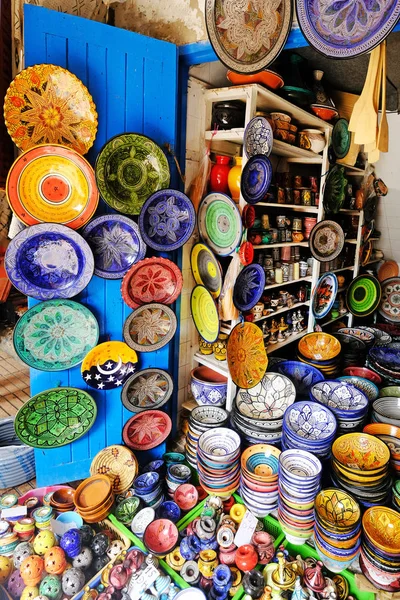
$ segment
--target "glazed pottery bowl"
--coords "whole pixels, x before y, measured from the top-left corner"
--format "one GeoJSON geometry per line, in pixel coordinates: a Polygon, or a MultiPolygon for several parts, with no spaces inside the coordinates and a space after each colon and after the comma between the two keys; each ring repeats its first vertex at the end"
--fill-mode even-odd
{"type": "Polygon", "coordinates": [[[279,457],[279,466],[280,472],[290,480],[297,482],[301,485],[307,480],[319,478],[322,470],[322,465],[318,458],[306,451],[300,450],[288,450],[281,453],[279,457]]]}
{"type": "Polygon", "coordinates": [[[355,557],[359,550],[361,545],[361,541],[359,537],[353,546],[353,547],[347,549],[343,548],[339,548],[327,542],[320,536],[317,528],[315,528],[314,535],[316,541],[329,558],[334,558],[340,560],[344,560],[355,557]]]}
{"type": "Polygon", "coordinates": [[[289,378],[294,384],[296,391],[296,398],[297,400],[308,397],[309,390],[310,386],[324,380],[324,376],[320,370],[310,365],[308,365],[300,361],[284,361],[275,366],[275,370],[289,378]]]}
{"type": "Polygon", "coordinates": [[[396,343],[392,343],[385,346],[376,346],[370,349],[369,354],[369,358],[379,365],[386,369],[395,371],[400,373],[400,346],[396,343]]]}
{"type": "Polygon", "coordinates": [[[340,328],[337,333],[341,333],[355,337],[362,340],[367,346],[373,346],[375,339],[375,335],[369,331],[359,328],[348,327],[346,328],[340,328]]]}
{"type": "Polygon", "coordinates": [[[390,459],[390,452],[386,444],[377,438],[368,434],[362,433],[350,433],[337,438],[332,445],[332,455],[337,461],[350,470],[357,471],[368,471],[371,475],[383,468],[390,459]]]}
{"type": "Polygon", "coordinates": [[[384,506],[369,508],[364,514],[362,521],[364,533],[377,548],[390,555],[400,554],[400,513],[384,506]]]}
{"type": "Polygon", "coordinates": [[[84,480],[75,491],[74,496],[74,501],[76,508],[82,512],[88,511],[92,511],[107,502],[112,494],[112,484],[110,479],[104,475],[95,475],[84,480]]]}
{"type": "Polygon", "coordinates": [[[395,426],[400,427],[400,397],[381,397],[373,402],[373,410],[380,418],[381,422],[386,422],[390,424],[395,426]]]}
{"type": "Polygon", "coordinates": [[[235,456],[240,448],[240,438],[237,433],[227,428],[220,427],[204,432],[198,440],[198,446],[204,455],[216,462],[225,462],[230,460],[230,457],[235,456]]]}
{"type": "Polygon", "coordinates": [[[271,445],[256,444],[244,451],[241,457],[241,466],[249,478],[261,481],[268,481],[277,478],[279,461],[280,450],[271,445]]]}
{"type": "Polygon", "coordinates": [[[156,472],[151,472],[151,471],[142,474],[135,479],[133,483],[133,486],[136,492],[146,494],[152,492],[156,488],[159,483],[160,475],[156,472]]]}
{"type": "Polygon", "coordinates": [[[364,426],[363,432],[380,438],[384,442],[388,445],[391,455],[392,459],[400,460],[400,427],[393,426],[389,424],[379,423],[372,423],[364,426]]]}
{"type": "Polygon", "coordinates": [[[327,380],[313,385],[310,390],[310,397],[317,402],[329,407],[334,413],[340,417],[356,417],[356,415],[365,414],[368,408],[368,398],[362,391],[352,385],[345,382],[331,380],[327,380]]]}
{"type": "Polygon", "coordinates": [[[389,554],[376,546],[363,531],[362,546],[367,552],[374,560],[379,561],[380,565],[387,567],[393,567],[400,566],[400,554],[389,554]]]}
{"type": "Polygon", "coordinates": [[[302,356],[306,358],[318,361],[323,361],[330,360],[339,355],[341,348],[340,342],[336,338],[329,334],[322,332],[314,332],[306,335],[301,338],[298,345],[298,349],[302,356]]]}
{"type": "Polygon", "coordinates": [[[236,397],[235,404],[238,411],[242,416],[255,419],[262,420],[281,419],[287,407],[295,401],[296,397],[296,392],[295,387],[289,378],[279,373],[270,372],[266,372],[263,378],[256,386],[249,389],[239,388],[236,397]]]}
{"type": "Polygon", "coordinates": [[[400,397],[400,386],[394,386],[389,386],[381,388],[379,393],[379,397],[400,397]]]}
{"type": "Polygon", "coordinates": [[[131,530],[135,535],[141,539],[147,526],[155,519],[155,510],[151,507],[146,507],[138,512],[134,517],[131,526],[131,530]]]}
{"type": "Polygon", "coordinates": [[[306,442],[310,440],[311,446],[318,446],[319,443],[324,445],[332,440],[336,432],[337,426],[336,420],[334,414],[326,407],[318,403],[309,401],[299,401],[287,409],[284,416],[283,425],[284,430],[286,429],[292,438],[306,442]]]}
{"type": "Polygon", "coordinates": [[[164,556],[176,546],[179,535],[176,525],[170,519],[156,519],[147,526],[143,537],[143,541],[148,550],[152,553],[158,556],[164,556]]]}
{"type": "Polygon", "coordinates": [[[362,572],[366,578],[378,588],[390,592],[394,592],[398,590],[398,581],[399,577],[398,572],[391,574],[376,567],[372,564],[361,547],[360,556],[360,565],[362,572]]]}
{"type": "Polygon", "coordinates": [[[181,514],[181,510],[177,503],[173,501],[168,501],[168,500],[161,503],[157,510],[157,514],[159,518],[164,519],[168,519],[175,523],[180,519],[181,514]]]}
{"type": "Polygon", "coordinates": [[[198,492],[195,486],[191,484],[187,483],[181,485],[175,490],[174,495],[174,500],[180,509],[184,511],[188,511],[192,509],[197,504],[198,500],[198,492]]]}
{"type": "Polygon", "coordinates": [[[316,515],[326,527],[333,529],[351,529],[356,527],[361,517],[361,512],[358,502],[349,494],[342,490],[334,488],[328,488],[319,492],[316,497],[314,506],[316,515]]]}
{"type": "Polygon", "coordinates": [[[222,406],[226,403],[227,391],[227,378],[217,373],[211,369],[205,366],[201,366],[192,370],[191,375],[191,381],[190,385],[192,394],[198,405],[222,406]]]}
{"type": "Polygon", "coordinates": [[[196,425],[200,428],[204,427],[204,431],[205,430],[213,426],[223,426],[227,422],[228,418],[228,413],[224,409],[217,407],[198,406],[194,408],[191,412],[190,416],[190,420],[191,424],[196,425]]]}
{"type": "Polygon", "coordinates": [[[378,398],[379,394],[379,390],[377,386],[371,381],[362,377],[346,375],[338,378],[339,381],[343,381],[347,383],[352,385],[357,388],[367,396],[369,402],[372,402],[378,398]]]}
{"type": "Polygon", "coordinates": [[[51,500],[55,506],[60,506],[62,507],[66,505],[70,506],[74,504],[74,494],[75,490],[72,488],[63,488],[53,492],[51,496],[51,500]]]}
{"type": "Polygon", "coordinates": [[[138,497],[133,496],[128,498],[123,499],[120,503],[117,504],[115,511],[115,515],[117,519],[126,525],[130,525],[135,515],[140,508],[141,501],[138,497]]]}
{"type": "Polygon", "coordinates": [[[316,550],[319,557],[322,562],[327,569],[334,573],[341,573],[343,570],[348,569],[356,557],[358,552],[354,557],[342,560],[335,558],[330,557],[321,547],[316,540],[316,550]]]}

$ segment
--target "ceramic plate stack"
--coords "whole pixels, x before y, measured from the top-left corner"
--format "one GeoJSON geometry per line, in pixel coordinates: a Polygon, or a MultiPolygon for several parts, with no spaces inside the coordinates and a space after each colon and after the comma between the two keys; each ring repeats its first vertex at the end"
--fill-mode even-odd
{"type": "Polygon", "coordinates": [[[230,429],[221,427],[208,430],[202,434],[198,441],[197,456],[197,462],[200,484],[207,493],[225,498],[230,497],[239,486],[240,474],[240,438],[238,434],[230,429]]]}
{"type": "Polygon", "coordinates": [[[381,506],[369,508],[363,515],[362,524],[363,531],[361,548],[360,563],[361,569],[366,578],[378,588],[388,592],[393,592],[398,591],[398,584],[400,576],[400,514],[392,509],[381,506]]]}
{"type": "Polygon", "coordinates": [[[74,500],[74,496],[75,490],[72,488],[63,488],[53,492],[50,501],[50,505],[56,512],[60,513],[72,511],[75,509],[74,500]]]}
{"type": "Polygon", "coordinates": [[[285,413],[283,421],[282,446],[282,450],[293,449],[300,449],[308,451],[322,459],[329,457],[331,452],[331,446],[336,434],[337,424],[334,414],[326,407],[318,403],[310,401],[299,401],[288,408],[285,413]]]}
{"type": "Polygon", "coordinates": [[[340,367],[340,358],[341,346],[339,341],[331,335],[323,332],[314,332],[306,335],[301,338],[298,344],[298,360],[317,368],[327,378],[334,378],[339,375],[340,367]]]}
{"type": "Polygon", "coordinates": [[[309,452],[300,450],[286,450],[279,456],[279,492],[278,519],[288,541],[297,545],[303,545],[312,534],[314,523],[314,499],[320,488],[320,481],[322,470],[322,465],[318,458],[309,452]]]}
{"type": "Polygon", "coordinates": [[[390,453],[388,446],[377,437],[364,433],[351,433],[339,437],[332,446],[332,480],[335,486],[343,489],[353,495],[364,508],[386,503],[390,497],[391,479],[389,467],[390,453]]]}
{"type": "Polygon", "coordinates": [[[106,518],[111,511],[114,500],[114,494],[112,490],[112,485],[110,479],[104,475],[95,475],[84,480],[77,488],[74,495],[74,502],[76,510],[87,523],[96,523],[106,518]]]}
{"type": "Polygon", "coordinates": [[[374,331],[370,330],[373,328],[359,327],[345,327],[338,329],[337,333],[349,335],[358,339],[362,340],[366,345],[368,349],[374,345],[376,340],[374,331]]]}
{"type": "Polygon", "coordinates": [[[386,397],[381,397],[374,401],[372,407],[373,409],[372,414],[372,422],[377,423],[385,423],[396,427],[400,427],[400,397],[390,396],[386,397]]]}
{"type": "Polygon", "coordinates": [[[363,426],[367,415],[369,403],[368,398],[360,389],[344,381],[327,380],[313,385],[310,390],[310,398],[315,401],[329,408],[335,415],[338,423],[339,433],[347,433],[363,426]]]}
{"type": "Polygon", "coordinates": [[[280,450],[271,445],[263,444],[256,444],[243,452],[241,459],[241,469],[240,494],[247,508],[256,516],[260,518],[265,516],[277,508],[278,504],[278,473],[280,450]]]}
{"type": "Polygon", "coordinates": [[[135,496],[141,500],[145,506],[149,506],[155,509],[166,499],[163,493],[162,484],[158,473],[154,471],[150,471],[142,474],[134,480],[133,485],[135,496]]]}
{"type": "Polygon", "coordinates": [[[296,390],[296,400],[304,399],[308,399],[310,387],[314,384],[324,380],[323,374],[316,368],[299,361],[285,360],[276,365],[275,370],[280,373],[288,377],[294,385],[296,390]]]}
{"type": "Polygon", "coordinates": [[[197,446],[200,436],[207,430],[225,426],[228,420],[228,413],[223,409],[219,407],[209,406],[200,406],[193,409],[190,413],[188,431],[186,437],[186,458],[190,466],[197,470],[197,446]]]}
{"type": "Polygon", "coordinates": [[[364,366],[367,354],[367,344],[360,338],[355,337],[355,336],[343,333],[335,333],[334,336],[340,343],[341,347],[341,352],[340,356],[341,358],[342,368],[345,368],[353,366],[364,366]]]}
{"type": "Polygon", "coordinates": [[[376,346],[370,349],[368,356],[368,366],[378,373],[383,378],[389,382],[400,386],[400,342],[394,342],[383,346],[376,346]]]}
{"type": "Polygon", "coordinates": [[[319,492],[315,499],[315,518],[314,537],[316,549],[320,559],[329,570],[336,573],[348,568],[358,555],[360,550],[361,522],[361,511],[358,502],[347,492],[334,488],[329,488],[319,492]]]}

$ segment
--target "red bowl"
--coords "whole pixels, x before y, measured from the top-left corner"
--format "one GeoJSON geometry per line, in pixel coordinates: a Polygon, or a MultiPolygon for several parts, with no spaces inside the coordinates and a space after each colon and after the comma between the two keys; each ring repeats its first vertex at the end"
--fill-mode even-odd
{"type": "Polygon", "coordinates": [[[174,500],[181,510],[186,511],[190,510],[196,506],[198,499],[198,493],[196,488],[194,485],[187,483],[178,486],[174,493],[174,500]]]}
{"type": "Polygon", "coordinates": [[[143,541],[144,544],[151,553],[158,555],[166,555],[176,546],[179,535],[176,525],[170,519],[156,519],[148,525],[144,532],[143,541]]]}
{"type": "Polygon", "coordinates": [[[343,373],[346,375],[361,377],[369,380],[378,385],[382,383],[381,377],[375,372],[370,369],[363,367],[348,367],[343,370],[343,373]]]}

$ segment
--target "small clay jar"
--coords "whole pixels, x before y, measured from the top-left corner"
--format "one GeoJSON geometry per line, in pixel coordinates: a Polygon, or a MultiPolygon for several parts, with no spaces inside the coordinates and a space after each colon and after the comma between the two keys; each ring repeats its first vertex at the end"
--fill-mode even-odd
{"type": "Polygon", "coordinates": [[[183,558],[187,560],[191,561],[197,557],[201,550],[200,541],[195,535],[190,535],[184,538],[183,538],[180,544],[180,552],[183,558]]]}
{"type": "Polygon", "coordinates": [[[213,576],[213,585],[215,589],[218,593],[228,592],[232,584],[232,575],[231,571],[229,567],[225,565],[219,565],[215,570],[213,576]]]}
{"type": "Polygon", "coordinates": [[[201,551],[202,550],[213,550],[217,551],[219,547],[215,534],[212,538],[204,540],[200,540],[201,551]]]}
{"type": "Polygon", "coordinates": [[[199,582],[200,578],[200,574],[198,566],[196,562],[192,560],[188,560],[183,566],[180,572],[181,577],[189,584],[194,585],[199,582]]]}
{"type": "Polygon", "coordinates": [[[244,572],[248,572],[255,568],[258,562],[258,556],[256,551],[253,546],[249,544],[246,544],[239,547],[236,552],[235,559],[235,564],[240,570],[244,572]]]}
{"type": "Polygon", "coordinates": [[[236,552],[237,548],[235,544],[232,544],[232,545],[225,549],[224,548],[220,548],[219,555],[219,559],[220,563],[228,565],[233,565],[235,564],[235,560],[236,552]]]}
{"type": "Polygon", "coordinates": [[[213,583],[212,578],[207,578],[203,576],[201,576],[199,584],[200,588],[207,594],[210,590],[212,587],[213,583]]]}
{"type": "Polygon", "coordinates": [[[218,561],[217,554],[214,550],[205,550],[200,552],[198,563],[199,570],[202,575],[208,578],[212,577],[215,569],[218,565],[218,561]]]}
{"type": "Polygon", "coordinates": [[[242,583],[245,593],[249,594],[252,598],[256,599],[260,597],[264,590],[265,583],[263,575],[260,572],[253,569],[248,572],[244,575],[242,583]]]}
{"type": "Polygon", "coordinates": [[[217,541],[220,547],[223,548],[229,548],[233,543],[235,535],[235,532],[229,527],[223,525],[219,529],[217,535],[217,541]]]}
{"type": "Polygon", "coordinates": [[[209,188],[210,192],[220,192],[225,194],[229,194],[228,179],[229,173],[231,168],[230,165],[230,156],[216,155],[216,163],[212,166],[210,174],[210,183],[209,188]]]}
{"type": "Polygon", "coordinates": [[[273,539],[271,535],[266,532],[262,531],[260,532],[255,532],[252,537],[251,543],[254,547],[258,555],[259,559],[259,564],[268,564],[275,554],[275,550],[273,544],[273,539]]]}

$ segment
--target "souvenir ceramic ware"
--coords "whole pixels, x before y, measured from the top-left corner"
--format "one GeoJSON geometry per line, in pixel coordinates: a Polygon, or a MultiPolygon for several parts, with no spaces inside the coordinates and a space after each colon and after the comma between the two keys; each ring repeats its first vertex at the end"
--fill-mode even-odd
{"type": "Polygon", "coordinates": [[[194,279],[197,284],[204,285],[215,299],[219,297],[222,285],[222,273],[218,262],[213,253],[206,245],[199,242],[192,247],[191,256],[191,268],[194,279]]]}
{"type": "Polygon", "coordinates": [[[298,361],[288,361],[284,360],[275,366],[275,370],[289,378],[295,386],[297,399],[304,397],[308,397],[309,390],[312,385],[320,381],[323,381],[324,377],[321,372],[316,368],[298,361]]]}
{"type": "Polygon", "coordinates": [[[134,450],[148,450],[160,445],[168,436],[172,427],[171,418],[165,413],[158,410],[148,410],[131,417],[125,424],[123,430],[123,439],[125,444],[130,448],[134,450]]]}
{"type": "Polygon", "coordinates": [[[366,535],[379,550],[390,555],[400,554],[399,531],[400,533],[400,513],[384,506],[370,508],[365,512],[362,519],[363,529],[366,535]]]}
{"type": "Polygon", "coordinates": [[[277,419],[282,417],[285,411],[296,399],[296,392],[295,387],[291,381],[284,375],[276,373],[267,372],[256,386],[249,389],[243,389],[239,388],[236,397],[236,406],[240,414],[256,419],[277,419]]]}
{"type": "Polygon", "coordinates": [[[332,454],[335,459],[350,470],[363,471],[373,471],[385,467],[390,459],[390,453],[388,447],[379,439],[371,435],[363,433],[352,433],[341,436],[337,438],[332,446],[332,454]]]}
{"type": "Polygon", "coordinates": [[[266,371],[268,364],[268,360],[264,344],[262,330],[256,325],[249,322],[246,322],[237,324],[230,334],[227,346],[227,358],[229,371],[234,382],[239,388],[252,388],[260,382],[266,371]]]}
{"type": "Polygon", "coordinates": [[[337,425],[336,420],[332,412],[326,407],[315,402],[305,401],[300,401],[290,406],[284,416],[284,425],[289,429],[289,433],[294,434],[297,439],[310,440],[320,442],[324,442],[331,439],[335,434],[337,425]]]}
{"type": "Polygon", "coordinates": [[[335,358],[340,353],[341,347],[339,341],[331,335],[323,332],[313,332],[302,337],[299,342],[298,349],[305,358],[321,361],[326,361],[335,358]]]}
{"type": "Polygon", "coordinates": [[[343,412],[350,413],[362,412],[365,413],[368,409],[368,398],[361,390],[346,382],[333,380],[326,380],[313,385],[310,390],[310,398],[327,406],[339,417],[347,417],[343,412]]]}
{"type": "Polygon", "coordinates": [[[86,384],[96,389],[101,390],[115,389],[117,387],[122,386],[125,381],[131,374],[135,372],[138,359],[136,352],[123,342],[117,341],[109,341],[98,345],[87,354],[81,366],[81,374],[86,384]]]}
{"type": "Polygon", "coordinates": [[[398,263],[392,260],[388,260],[383,263],[378,269],[377,276],[380,282],[382,282],[387,279],[397,278],[399,274],[399,267],[398,263]]]}
{"type": "Polygon", "coordinates": [[[268,193],[272,178],[272,165],[268,157],[260,154],[256,154],[251,156],[242,170],[241,181],[241,193],[246,202],[252,205],[267,199],[268,193]]]}
{"type": "Polygon", "coordinates": [[[210,292],[203,285],[198,285],[194,287],[191,296],[191,312],[193,320],[197,330],[202,338],[209,343],[215,342],[218,337],[219,331],[219,319],[216,304],[210,292]]]}
{"type": "Polygon", "coordinates": [[[279,89],[285,84],[281,76],[273,71],[267,69],[263,69],[263,70],[251,75],[246,75],[232,71],[228,71],[226,75],[229,81],[235,85],[246,85],[252,83],[258,83],[270,89],[275,90],[279,89]]]}
{"type": "Polygon", "coordinates": [[[167,159],[161,148],[147,136],[135,133],[122,133],[108,140],[97,156],[95,168],[97,186],[102,197],[112,208],[124,214],[138,215],[144,203],[150,195],[159,190],[168,187],[170,180],[170,172],[167,159]]]}
{"type": "Polygon", "coordinates": [[[240,3],[236,6],[225,0],[218,2],[214,0],[207,0],[205,10],[206,22],[209,39],[217,56],[226,67],[238,73],[245,74],[256,73],[267,67],[277,58],[285,44],[291,28],[292,18],[292,7],[289,1],[285,0],[278,5],[270,2],[257,6],[255,13],[253,6],[245,2],[240,3]]]}
{"type": "MultiPolygon", "coordinates": [[[[221,406],[225,405],[227,394],[227,378],[220,374],[205,366],[199,366],[191,371],[190,386],[192,394],[198,405],[206,405],[221,406]]],[[[203,424],[205,416],[202,414],[202,424],[203,424]]]]}
{"type": "Polygon", "coordinates": [[[227,256],[232,254],[240,244],[242,236],[242,225],[240,213],[235,203],[226,195],[219,193],[211,193],[204,198],[200,204],[198,211],[198,227],[201,238],[217,256],[227,256]]]}
{"type": "Polygon", "coordinates": [[[129,346],[139,352],[152,352],[160,349],[168,343],[174,336],[177,326],[177,320],[174,312],[167,306],[156,303],[146,304],[138,308],[126,319],[123,330],[123,335],[124,339],[129,346]]]}
{"type": "Polygon", "coordinates": [[[233,290],[233,304],[241,311],[247,311],[252,309],[260,299],[264,292],[265,282],[265,272],[262,266],[258,264],[252,264],[243,268],[240,272],[235,282],[233,290]]]}
{"type": "Polygon", "coordinates": [[[171,551],[175,546],[178,540],[178,530],[175,524],[171,521],[167,519],[157,519],[148,525],[144,533],[143,542],[148,550],[155,555],[164,555],[171,551]]]}
{"type": "Polygon", "coordinates": [[[48,300],[34,306],[24,313],[17,323],[13,335],[14,347],[19,357],[32,368],[45,371],[59,371],[71,368],[81,362],[89,352],[96,346],[99,335],[99,326],[92,312],[83,305],[71,300],[48,300]]]}
{"type": "Polygon", "coordinates": [[[166,403],[172,395],[174,387],[171,376],[165,370],[154,368],[149,368],[140,371],[132,375],[126,382],[122,390],[122,404],[131,412],[137,413],[151,409],[158,409],[166,403]]]}
{"type": "Polygon", "coordinates": [[[49,223],[43,223],[26,228],[14,237],[8,246],[5,257],[5,269],[12,284],[25,295],[41,300],[56,298],[70,298],[80,293],[88,284],[93,276],[94,262],[92,253],[87,243],[78,233],[65,226],[49,223]]]}
{"type": "Polygon", "coordinates": [[[379,389],[373,382],[368,380],[361,377],[345,375],[338,379],[350,384],[359,389],[365,394],[370,402],[374,401],[378,397],[379,393],[379,389]]]}
{"type": "Polygon", "coordinates": [[[244,135],[244,149],[246,157],[249,158],[255,155],[264,155],[267,157],[271,154],[273,142],[273,133],[271,125],[265,117],[257,116],[250,120],[250,121],[246,127],[244,135]]]}
{"type": "Polygon", "coordinates": [[[121,291],[124,302],[130,307],[135,309],[144,304],[152,303],[171,304],[177,299],[181,292],[183,284],[182,274],[179,268],[171,260],[160,257],[153,257],[151,258],[146,258],[133,265],[125,275],[123,279],[121,291]]]}
{"type": "Polygon", "coordinates": [[[399,460],[400,452],[400,428],[395,426],[383,423],[370,423],[363,428],[363,432],[378,437],[387,444],[390,450],[392,459],[399,460]]]}
{"type": "Polygon", "coordinates": [[[12,139],[19,149],[26,150],[41,143],[50,144],[61,144],[69,147],[81,154],[85,154],[93,144],[97,130],[97,112],[91,96],[81,81],[72,73],[61,67],[50,64],[38,64],[21,71],[11,83],[6,95],[4,103],[4,116],[7,129],[12,139]]]}
{"type": "Polygon", "coordinates": [[[179,507],[184,511],[188,511],[192,509],[197,504],[198,500],[198,494],[197,490],[195,486],[189,483],[185,483],[178,486],[174,493],[174,500],[179,507]]]}
{"type": "Polygon", "coordinates": [[[347,289],[346,296],[346,302],[349,310],[354,316],[363,317],[370,315],[378,308],[381,298],[381,287],[379,282],[374,276],[365,274],[367,275],[360,275],[353,279],[347,289]]]}
{"type": "Polygon", "coordinates": [[[118,520],[127,525],[131,525],[132,521],[140,506],[140,499],[134,496],[132,497],[123,499],[122,501],[118,503],[115,509],[115,515],[118,520]]]}
{"type": "Polygon", "coordinates": [[[137,224],[131,219],[122,215],[112,214],[100,216],[92,220],[82,231],[82,235],[87,242],[93,252],[95,269],[95,274],[106,279],[121,279],[132,265],[143,259],[146,253],[146,246],[142,238],[137,224]]]}
{"type": "Polygon", "coordinates": [[[382,299],[378,311],[388,321],[395,323],[400,322],[400,277],[391,277],[382,282],[382,299]]]}
{"type": "Polygon", "coordinates": [[[351,135],[348,129],[348,122],[345,118],[341,118],[336,121],[332,131],[332,142],[333,150],[335,154],[338,159],[343,159],[347,154],[349,152],[351,140],[351,135]]]}
{"type": "Polygon", "coordinates": [[[343,328],[339,328],[338,333],[347,334],[362,340],[365,344],[369,347],[373,345],[375,340],[375,336],[373,332],[363,328],[351,327],[347,327],[343,328]]]}
{"type": "Polygon", "coordinates": [[[330,311],[336,299],[338,287],[338,281],[335,274],[329,272],[321,276],[317,283],[312,295],[311,302],[312,311],[315,318],[318,319],[324,318],[330,311]]]}
{"type": "Polygon", "coordinates": [[[162,189],[151,195],[145,202],[142,207],[139,217],[139,227],[143,238],[146,244],[151,248],[158,251],[170,251],[178,249],[186,243],[192,235],[196,222],[196,216],[194,207],[190,199],[183,193],[177,190],[169,189],[162,189]]]}
{"type": "Polygon", "coordinates": [[[135,456],[131,450],[124,446],[120,445],[112,445],[101,450],[94,458],[90,466],[90,475],[102,474],[106,475],[112,481],[112,488],[115,494],[121,494],[128,490],[132,485],[133,481],[138,473],[138,464],[135,456]]]}
{"type": "Polygon", "coordinates": [[[315,258],[321,262],[331,261],[339,255],[344,246],[344,233],[339,224],[334,221],[328,220],[323,220],[314,226],[310,234],[309,242],[311,252],[315,258]]]}
{"type": "Polygon", "coordinates": [[[347,183],[347,180],[344,176],[344,168],[339,165],[334,165],[329,171],[325,182],[324,199],[324,208],[326,212],[334,213],[338,213],[342,207],[345,199],[345,191],[347,183]]]}
{"type": "Polygon", "coordinates": [[[400,371],[400,347],[398,343],[394,343],[384,346],[380,346],[371,348],[369,352],[369,357],[375,364],[384,369],[395,371],[395,372],[400,371]]]}
{"type": "Polygon", "coordinates": [[[15,431],[19,439],[28,446],[45,449],[60,447],[69,444],[84,435],[93,425],[97,415],[97,405],[91,396],[83,390],[67,387],[59,387],[42,392],[34,396],[20,408],[15,418],[15,431]]]}

